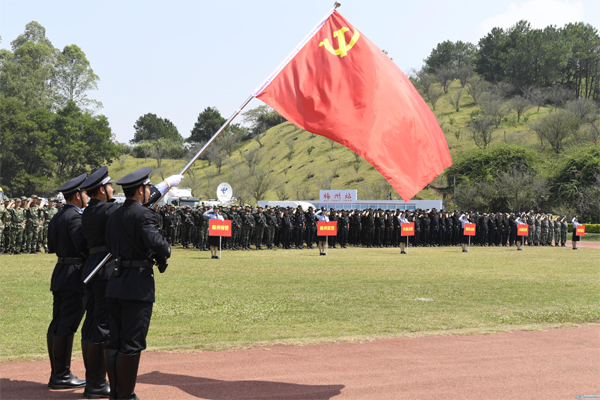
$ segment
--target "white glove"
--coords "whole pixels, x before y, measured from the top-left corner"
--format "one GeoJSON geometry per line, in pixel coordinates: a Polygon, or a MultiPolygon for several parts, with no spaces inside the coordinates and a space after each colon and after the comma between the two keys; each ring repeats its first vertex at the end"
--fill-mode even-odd
{"type": "Polygon", "coordinates": [[[168,189],[172,187],[177,186],[180,184],[184,177],[183,175],[172,175],[160,183],[156,185],[156,187],[160,192],[162,196],[167,190],[168,189]]]}
{"type": "Polygon", "coordinates": [[[174,187],[179,185],[184,178],[184,176],[182,175],[173,175],[165,179],[165,181],[169,188],[174,187]]]}

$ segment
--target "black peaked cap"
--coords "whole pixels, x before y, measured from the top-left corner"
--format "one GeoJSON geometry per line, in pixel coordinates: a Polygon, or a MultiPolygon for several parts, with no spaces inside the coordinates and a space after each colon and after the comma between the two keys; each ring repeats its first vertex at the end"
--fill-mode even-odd
{"type": "Polygon", "coordinates": [[[90,175],[81,186],[82,189],[90,190],[107,183],[110,182],[110,178],[108,175],[108,166],[103,166],[90,175]]]}
{"type": "Polygon", "coordinates": [[[143,167],[126,175],[117,181],[116,183],[124,188],[135,187],[150,183],[148,177],[152,170],[152,167],[143,167]]]}
{"type": "Polygon", "coordinates": [[[58,192],[62,192],[64,196],[65,195],[69,194],[72,192],[79,190],[82,183],[86,180],[87,174],[84,173],[75,178],[68,181],[61,186],[57,189],[58,192]]]}

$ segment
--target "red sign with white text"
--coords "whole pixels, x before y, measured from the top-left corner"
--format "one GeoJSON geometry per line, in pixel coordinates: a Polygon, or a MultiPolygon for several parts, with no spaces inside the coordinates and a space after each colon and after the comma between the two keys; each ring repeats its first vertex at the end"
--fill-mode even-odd
{"type": "Polygon", "coordinates": [[[464,228],[464,235],[467,236],[475,236],[476,234],[476,224],[474,223],[465,223],[464,228]]]}
{"type": "Polygon", "coordinates": [[[232,235],[231,220],[226,220],[224,221],[212,219],[211,218],[209,226],[209,236],[214,236],[231,237],[232,235]]]}
{"type": "Polygon", "coordinates": [[[337,236],[337,221],[326,222],[324,221],[318,221],[317,228],[317,235],[320,236],[337,236]]]}
{"type": "Polygon", "coordinates": [[[583,225],[578,225],[576,229],[576,236],[585,236],[585,226],[583,225]]]}
{"type": "Polygon", "coordinates": [[[410,222],[412,223],[401,223],[401,236],[414,236],[415,233],[414,228],[414,222],[410,222]]]}
{"type": "Polygon", "coordinates": [[[518,227],[517,234],[519,236],[528,236],[529,234],[529,228],[528,224],[518,224],[517,227],[518,227]]]}

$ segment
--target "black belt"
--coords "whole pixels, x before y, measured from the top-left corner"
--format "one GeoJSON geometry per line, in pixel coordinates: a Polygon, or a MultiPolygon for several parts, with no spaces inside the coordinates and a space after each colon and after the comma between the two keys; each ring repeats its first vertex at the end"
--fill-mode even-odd
{"type": "Polygon", "coordinates": [[[82,258],[62,257],[58,257],[58,259],[57,263],[62,264],[78,264],[83,263],[84,260],[82,258]]]}
{"type": "Polygon", "coordinates": [[[89,255],[101,252],[108,251],[108,248],[105,246],[98,246],[89,249],[89,255]]]}
{"type": "Polygon", "coordinates": [[[121,260],[121,267],[124,268],[135,268],[150,267],[152,266],[148,260],[121,260]]]}

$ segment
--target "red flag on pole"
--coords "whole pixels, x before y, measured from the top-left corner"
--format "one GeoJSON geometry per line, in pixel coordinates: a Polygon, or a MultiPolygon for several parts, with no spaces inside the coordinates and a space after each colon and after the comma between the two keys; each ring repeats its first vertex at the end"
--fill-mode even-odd
{"type": "Polygon", "coordinates": [[[254,95],[277,111],[289,121],[307,131],[327,137],[356,152],[377,169],[402,197],[407,202],[452,163],[446,139],[434,115],[410,81],[386,54],[341,16],[334,8],[261,86],[255,90],[254,95]]]}

